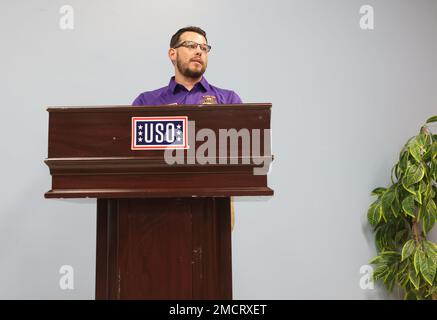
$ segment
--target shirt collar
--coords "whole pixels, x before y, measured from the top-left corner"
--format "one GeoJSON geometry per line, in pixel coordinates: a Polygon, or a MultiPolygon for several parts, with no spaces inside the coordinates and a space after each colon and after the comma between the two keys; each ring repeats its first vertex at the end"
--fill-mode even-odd
{"type": "Polygon", "coordinates": [[[202,76],[202,78],[200,82],[198,83],[203,87],[204,91],[206,91],[210,90],[210,86],[205,77],[202,76]]]}
{"type": "MultiPolygon", "coordinates": [[[[207,91],[210,89],[210,86],[208,82],[205,77],[202,76],[202,79],[194,86],[200,86],[201,89],[206,92],[207,91]]],[[[175,91],[179,85],[175,80],[175,76],[174,76],[172,77],[171,77],[168,87],[172,93],[175,93],[175,91]]]]}

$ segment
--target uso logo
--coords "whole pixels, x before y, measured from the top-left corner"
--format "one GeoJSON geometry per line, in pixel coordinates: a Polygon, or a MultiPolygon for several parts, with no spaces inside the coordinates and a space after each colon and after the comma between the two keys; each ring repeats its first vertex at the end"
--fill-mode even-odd
{"type": "Polygon", "coordinates": [[[187,116],[170,116],[166,117],[132,117],[132,139],[131,150],[145,150],[174,149],[188,149],[187,137],[188,125],[187,126],[188,120],[187,116]]]}

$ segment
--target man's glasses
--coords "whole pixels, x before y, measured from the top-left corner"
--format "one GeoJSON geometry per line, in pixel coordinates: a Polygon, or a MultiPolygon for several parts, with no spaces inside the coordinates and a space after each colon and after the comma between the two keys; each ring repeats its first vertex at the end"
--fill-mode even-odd
{"type": "Polygon", "coordinates": [[[200,44],[196,42],[192,41],[184,41],[174,47],[175,49],[180,47],[182,46],[192,50],[196,50],[198,46],[199,46],[202,51],[206,53],[207,53],[211,50],[211,46],[206,44],[200,44]]]}

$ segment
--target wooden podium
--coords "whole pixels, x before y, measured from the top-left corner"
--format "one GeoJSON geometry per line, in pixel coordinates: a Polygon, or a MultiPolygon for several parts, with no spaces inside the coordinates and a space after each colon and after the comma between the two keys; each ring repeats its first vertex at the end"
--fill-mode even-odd
{"type": "Polygon", "coordinates": [[[240,104],[236,105],[176,105],[135,107],[127,106],[83,107],[49,107],[48,157],[45,161],[52,177],[52,189],[45,194],[45,198],[97,198],[96,287],[96,299],[232,299],[230,196],[270,196],[274,193],[267,185],[267,175],[254,175],[253,169],[260,166],[260,160],[272,161],[270,150],[261,149],[260,155],[252,158],[259,161],[244,162],[240,143],[237,158],[230,151],[231,142],[227,143],[227,159],[220,158],[220,146],[217,141],[216,163],[198,164],[195,158],[197,148],[205,142],[196,140],[198,130],[208,128],[219,137],[219,129],[248,129],[250,133],[255,129],[260,129],[262,143],[265,129],[270,129],[271,104],[240,104]],[[183,150],[184,164],[168,164],[164,158],[164,150],[132,150],[132,117],[167,117],[171,116],[187,116],[189,121],[195,121],[195,132],[188,132],[189,150],[183,150]]]}

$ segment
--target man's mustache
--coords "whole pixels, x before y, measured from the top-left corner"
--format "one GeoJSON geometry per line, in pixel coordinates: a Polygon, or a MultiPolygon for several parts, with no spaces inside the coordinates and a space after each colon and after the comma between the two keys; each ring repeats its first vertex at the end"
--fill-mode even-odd
{"type": "Polygon", "coordinates": [[[192,59],[191,58],[190,62],[197,62],[201,64],[202,66],[204,64],[202,60],[198,59],[194,59],[196,58],[192,59]]]}

